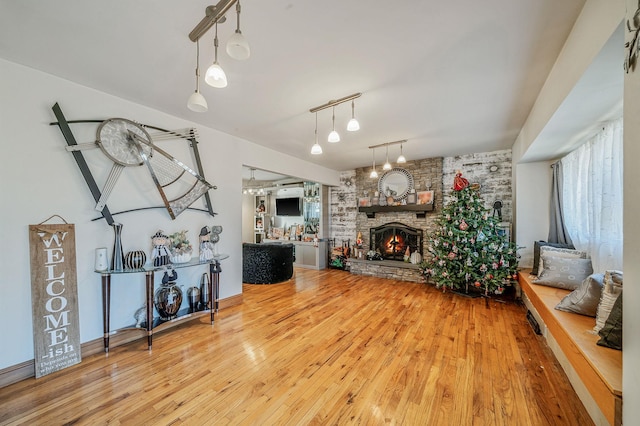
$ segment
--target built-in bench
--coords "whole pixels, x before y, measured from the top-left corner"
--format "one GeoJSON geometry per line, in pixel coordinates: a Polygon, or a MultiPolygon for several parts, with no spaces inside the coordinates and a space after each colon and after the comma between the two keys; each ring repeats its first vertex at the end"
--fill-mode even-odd
{"type": "Polygon", "coordinates": [[[543,322],[543,333],[570,380],[582,402],[596,424],[601,424],[604,419],[611,425],[620,425],[622,418],[622,352],[598,345],[599,336],[591,331],[596,323],[594,318],[582,315],[556,310],[555,306],[571,291],[534,284],[533,280],[537,277],[530,275],[530,270],[524,270],[519,273],[519,283],[522,290],[522,297],[529,310],[535,310],[534,315],[543,322]],[[594,403],[599,407],[599,412],[595,410],[594,403]]]}

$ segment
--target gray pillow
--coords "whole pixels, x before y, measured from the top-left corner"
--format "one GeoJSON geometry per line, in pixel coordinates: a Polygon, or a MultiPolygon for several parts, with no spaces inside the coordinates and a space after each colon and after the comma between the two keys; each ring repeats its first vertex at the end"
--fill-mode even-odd
{"type": "Polygon", "coordinates": [[[600,300],[604,283],[604,274],[600,273],[596,273],[591,275],[584,279],[580,285],[571,293],[565,296],[555,307],[555,309],[562,311],[575,313],[592,317],[596,317],[597,310],[600,300]]]}
{"type": "Polygon", "coordinates": [[[532,283],[569,290],[575,290],[583,280],[593,273],[591,259],[573,258],[557,257],[542,254],[541,258],[544,265],[544,269],[532,283]]]}
{"type": "Polygon", "coordinates": [[[574,249],[575,247],[571,244],[556,243],[552,243],[544,241],[534,241],[534,257],[533,268],[531,274],[536,276],[542,270],[539,270],[540,250],[542,246],[548,246],[557,248],[561,248],[574,249]]]}

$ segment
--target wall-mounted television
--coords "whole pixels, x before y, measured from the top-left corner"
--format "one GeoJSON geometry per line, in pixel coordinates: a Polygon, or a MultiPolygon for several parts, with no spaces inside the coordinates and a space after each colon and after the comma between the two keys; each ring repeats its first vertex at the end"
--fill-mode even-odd
{"type": "Polygon", "coordinates": [[[276,198],[276,216],[302,216],[301,207],[301,198],[297,197],[290,197],[286,198],[276,198]]]}

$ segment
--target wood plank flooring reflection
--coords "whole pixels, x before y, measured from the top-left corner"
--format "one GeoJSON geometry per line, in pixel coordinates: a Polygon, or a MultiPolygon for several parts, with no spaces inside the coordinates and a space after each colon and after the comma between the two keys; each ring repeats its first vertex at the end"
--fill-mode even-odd
{"type": "Polygon", "coordinates": [[[583,425],[593,424],[548,348],[526,323],[524,307],[511,302],[467,298],[442,292],[427,285],[364,277],[334,270],[319,271],[296,269],[294,279],[277,285],[244,285],[243,304],[221,311],[213,327],[204,319],[155,335],[153,351],[146,351],[146,339],[113,349],[110,354],[86,357],[80,364],[37,380],[31,379],[0,389],[0,424],[92,424],[136,425],[157,424],[273,425],[386,424],[423,425],[583,425]]]}

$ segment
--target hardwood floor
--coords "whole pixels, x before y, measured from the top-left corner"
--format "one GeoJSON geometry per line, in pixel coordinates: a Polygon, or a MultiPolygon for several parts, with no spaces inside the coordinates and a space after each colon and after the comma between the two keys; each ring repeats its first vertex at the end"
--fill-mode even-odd
{"type": "Polygon", "coordinates": [[[37,380],[31,379],[0,389],[0,424],[112,424],[137,425],[150,424],[283,425],[332,424],[477,425],[588,425],[593,424],[549,349],[526,322],[524,307],[513,302],[468,298],[440,291],[427,285],[357,276],[334,270],[319,271],[296,269],[294,279],[277,285],[244,285],[243,305],[222,310],[213,326],[203,318],[154,336],[153,351],[146,351],[146,339],[113,349],[108,355],[100,354],[84,358],[80,364],[37,380]]]}

